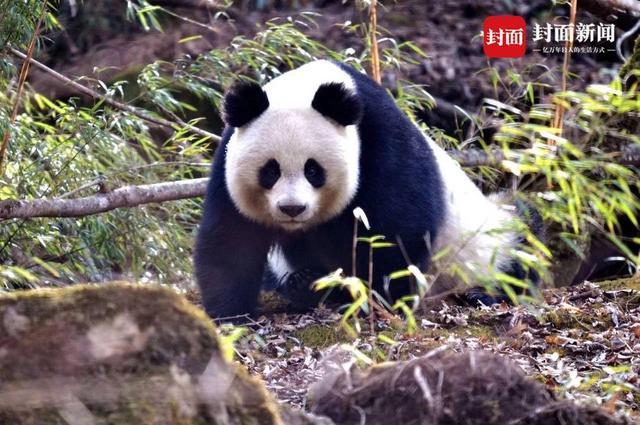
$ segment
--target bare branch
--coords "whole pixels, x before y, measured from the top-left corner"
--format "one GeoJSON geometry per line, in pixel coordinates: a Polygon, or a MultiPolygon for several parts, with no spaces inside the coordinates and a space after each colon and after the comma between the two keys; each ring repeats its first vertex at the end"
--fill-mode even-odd
{"type": "Polygon", "coordinates": [[[224,9],[225,5],[217,1],[203,0],[153,0],[149,2],[154,5],[167,6],[172,7],[191,8],[198,9],[198,8],[210,10],[211,9],[224,9]]]}
{"type": "Polygon", "coordinates": [[[100,176],[60,196],[60,198],[69,198],[74,196],[87,189],[97,186],[105,185],[108,179],[119,174],[129,173],[146,169],[158,167],[176,166],[203,167],[210,168],[212,163],[208,162],[173,161],[172,161],[158,161],[147,164],[114,171],[100,176]]]}
{"type": "MultiPolygon", "coordinates": [[[[148,122],[174,130],[180,127],[180,123],[175,123],[159,117],[152,116],[145,112],[139,109],[117,101],[110,97],[101,94],[83,85],[78,83],[50,68],[38,61],[29,57],[11,46],[10,50],[12,54],[24,60],[28,60],[36,67],[60,81],[73,87],[80,92],[92,98],[104,101],[107,104],[117,109],[128,112],[148,122]]],[[[220,136],[186,123],[181,123],[190,131],[200,136],[205,137],[217,142],[221,140],[220,136]]]]}
{"type": "Polygon", "coordinates": [[[133,207],[144,204],[198,197],[204,195],[208,178],[193,179],[136,186],[125,186],[104,194],[74,199],[39,199],[26,201],[22,200],[8,200],[0,201],[0,219],[39,217],[80,217],[104,212],[123,207],[133,207]]]}
{"type": "Polygon", "coordinates": [[[609,14],[615,10],[618,10],[635,15],[636,16],[640,16],[640,3],[636,0],[585,0],[583,4],[590,12],[598,9],[603,10],[609,14]]]}
{"type": "Polygon", "coordinates": [[[501,162],[505,159],[504,153],[499,150],[488,152],[478,149],[467,149],[469,150],[457,151],[447,151],[447,153],[463,167],[469,167],[467,168],[482,166],[499,166],[501,162]]]}
{"type": "Polygon", "coordinates": [[[634,26],[640,16],[640,1],[634,0],[581,0],[580,6],[587,11],[603,20],[615,23],[616,27],[624,31],[628,30],[634,26]]]}
{"type": "MultiPolygon", "coordinates": [[[[489,152],[478,149],[470,149],[461,151],[447,151],[447,153],[463,167],[469,168],[482,166],[497,167],[501,167],[501,162],[507,159],[503,151],[495,149],[489,152]]],[[[620,165],[637,167],[640,166],[640,145],[631,145],[626,147],[619,152],[613,152],[606,154],[609,161],[620,165]]],[[[528,155],[525,150],[519,150],[515,149],[510,151],[515,159],[524,155],[528,155]]]]}

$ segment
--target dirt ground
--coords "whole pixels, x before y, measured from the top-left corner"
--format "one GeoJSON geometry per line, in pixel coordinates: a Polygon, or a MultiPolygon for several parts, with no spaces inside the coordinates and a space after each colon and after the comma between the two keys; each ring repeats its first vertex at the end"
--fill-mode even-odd
{"type": "Polygon", "coordinates": [[[546,305],[526,306],[510,306],[503,304],[480,309],[455,305],[443,302],[416,316],[417,330],[413,335],[408,334],[404,325],[379,318],[375,320],[375,333],[370,331],[368,320],[361,320],[362,331],[356,338],[350,337],[340,326],[340,314],[322,308],[308,314],[267,314],[248,325],[250,331],[237,345],[237,360],[263,379],[271,392],[281,401],[297,407],[304,407],[308,388],[328,373],[343,370],[345,364],[367,365],[368,359],[374,362],[413,359],[436,349],[448,348],[457,352],[483,350],[505,356],[524,370],[525,374],[543,383],[557,395],[586,404],[602,405],[607,411],[640,422],[640,276],[631,279],[605,282],[598,285],[587,282],[575,287],[547,290],[544,294],[546,305]]]}

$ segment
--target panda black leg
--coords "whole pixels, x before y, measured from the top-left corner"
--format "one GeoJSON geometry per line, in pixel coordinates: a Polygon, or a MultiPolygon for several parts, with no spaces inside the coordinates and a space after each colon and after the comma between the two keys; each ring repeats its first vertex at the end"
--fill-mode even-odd
{"type": "Polygon", "coordinates": [[[241,249],[236,255],[233,251],[225,253],[222,249],[216,248],[216,243],[198,243],[195,260],[196,266],[196,277],[201,292],[203,305],[206,311],[211,317],[219,319],[250,313],[254,311],[261,286],[266,250],[262,256],[254,247],[243,255],[241,249]]]}
{"type": "Polygon", "coordinates": [[[205,310],[213,318],[225,318],[254,312],[262,282],[267,254],[272,239],[267,233],[239,215],[232,207],[222,208],[224,202],[220,202],[216,205],[209,205],[209,209],[205,208],[204,216],[197,238],[194,256],[195,276],[200,289],[205,310]]]}
{"type": "Polygon", "coordinates": [[[475,287],[468,290],[465,295],[463,300],[468,304],[475,306],[485,305],[488,306],[504,302],[509,303],[510,299],[503,293],[491,295],[482,287],[475,287]]]}

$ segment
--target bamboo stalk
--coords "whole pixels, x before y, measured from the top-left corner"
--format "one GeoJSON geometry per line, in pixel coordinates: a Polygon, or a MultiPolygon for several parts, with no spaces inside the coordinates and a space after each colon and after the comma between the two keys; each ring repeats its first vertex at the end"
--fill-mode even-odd
{"type": "Polygon", "coordinates": [[[41,11],[33,34],[30,40],[25,58],[20,71],[14,105],[13,106],[9,124],[6,131],[4,133],[2,143],[0,146],[0,177],[3,172],[3,165],[9,143],[11,131],[11,127],[15,124],[20,103],[27,77],[30,63],[33,55],[36,40],[46,13],[47,7],[47,0],[43,0],[41,11]]]}
{"type": "MultiPolygon", "coordinates": [[[[569,66],[571,55],[571,50],[573,46],[575,34],[575,26],[577,7],[577,0],[572,0],[571,3],[570,20],[569,24],[571,33],[568,39],[565,43],[565,50],[562,70],[561,87],[561,92],[565,92],[567,89],[567,78],[569,70],[569,66]]],[[[561,103],[557,103],[556,106],[553,124],[553,127],[558,129],[558,134],[562,136],[563,126],[563,121],[565,109],[561,103]]],[[[555,140],[549,140],[549,145],[555,145],[555,140]]]]}
{"type": "Polygon", "coordinates": [[[371,0],[370,11],[370,23],[369,32],[370,38],[371,60],[371,69],[372,77],[377,83],[381,84],[381,76],[380,67],[379,52],[377,40],[377,0],[371,0]]]}

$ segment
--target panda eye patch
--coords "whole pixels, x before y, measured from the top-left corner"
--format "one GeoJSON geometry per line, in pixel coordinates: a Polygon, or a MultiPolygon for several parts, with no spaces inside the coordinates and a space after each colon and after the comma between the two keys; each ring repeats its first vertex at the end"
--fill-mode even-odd
{"type": "Polygon", "coordinates": [[[318,188],[324,186],[326,178],[324,169],[316,160],[312,159],[308,159],[305,164],[304,169],[304,173],[306,178],[313,187],[318,188]]]}
{"type": "Polygon", "coordinates": [[[279,179],[281,175],[280,167],[278,163],[275,159],[270,159],[266,164],[261,167],[258,174],[258,179],[260,186],[266,189],[271,189],[279,179]]]}

